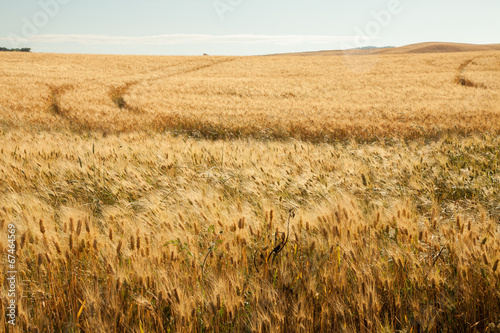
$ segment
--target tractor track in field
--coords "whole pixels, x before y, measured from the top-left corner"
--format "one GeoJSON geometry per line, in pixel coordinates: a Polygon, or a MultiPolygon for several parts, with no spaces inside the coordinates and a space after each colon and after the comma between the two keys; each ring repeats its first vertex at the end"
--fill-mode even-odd
{"type": "Polygon", "coordinates": [[[60,98],[65,92],[69,90],[74,89],[74,86],[66,84],[64,85],[52,85],[46,84],[50,91],[50,95],[48,97],[48,108],[49,112],[59,117],[64,118],[68,118],[68,110],[63,109],[60,103],[60,98]]]}
{"type": "Polygon", "coordinates": [[[161,75],[154,78],[150,78],[142,80],[135,80],[127,82],[121,86],[111,88],[110,92],[109,94],[114,104],[120,109],[124,109],[132,112],[139,113],[144,113],[140,108],[134,107],[129,106],[125,100],[124,96],[129,90],[131,88],[141,83],[158,81],[158,80],[192,73],[216,66],[217,65],[225,63],[232,62],[236,60],[236,58],[230,58],[230,59],[212,62],[212,63],[194,67],[187,70],[180,71],[173,73],[165,75],[161,75]]]}
{"type": "MultiPolygon", "coordinates": [[[[47,98],[48,102],[48,111],[63,122],[67,124],[69,129],[76,132],[80,132],[85,129],[89,130],[92,126],[85,121],[71,115],[69,110],[62,107],[60,103],[60,98],[66,91],[74,89],[74,86],[69,84],[59,85],[51,85],[47,84],[48,89],[49,87],[50,93],[47,98]]],[[[100,128],[103,132],[106,132],[104,128],[100,128]]]]}
{"type": "Polygon", "coordinates": [[[483,84],[474,82],[467,78],[465,75],[467,68],[470,64],[474,64],[474,60],[478,58],[472,58],[474,59],[469,59],[464,62],[459,66],[457,75],[456,75],[455,79],[455,83],[465,87],[482,88],[486,89],[488,87],[483,84]]]}
{"type": "MultiPolygon", "coordinates": [[[[113,87],[109,91],[109,96],[117,108],[139,114],[144,112],[139,108],[131,106],[125,100],[124,95],[133,87],[141,83],[158,81],[165,78],[174,77],[192,73],[216,66],[221,64],[235,61],[237,58],[228,59],[217,61],[213,61],[212,63],[198,66],[184,70],[164,75],[158,75],[154,77],[141,80],[131,80],[122,85],[113,87]]],[[[63,109],[60,102],[60,98],[67,90],[75,89],[74,85],[69,84],[59,85],[52,85],[46,84],[50,91],[48,98],[47,96],[48,104],[48,111],[52,114],[62,119],[72,122],[78,122],[74,118],[69,115],[69,110],[63,109]]]]}

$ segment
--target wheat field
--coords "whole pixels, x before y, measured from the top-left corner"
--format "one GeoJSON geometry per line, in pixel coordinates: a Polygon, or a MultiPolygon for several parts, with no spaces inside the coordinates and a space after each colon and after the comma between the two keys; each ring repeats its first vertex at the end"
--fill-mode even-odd
{"type": "Polygon", "coordinates": [[[292,138],[304,141],[330,143],[354,138],[363,141],[373,141],[387,136],[410,139],[439,137],[448,133],[469,134],[498,131],[500,125],[499,66],[500,51],[474,53],[416,54],[346,57],[154,57],[29,54],[2,55],[0,66],[2,72],[0,96],[1,113],[4,126],[37,126],[41,128],[68,128],[73,131],[89,131],[105,133],[118,133],[138,131],[173,132],[201,138],[218,139],[244,138],[271,140],[292,138]]]}
{"type": "Polygon", "coordinates": [[[18,282],[18,322],[15,328],[6,324],[7,282],[2,274],[0,331],[14,332],[500,332],[500,51],[363,56],[285,57],[157,57],[36,54],[0,54],[0,216],[2,264],[7,265],[7,225],[15,224],[18,282]]]}

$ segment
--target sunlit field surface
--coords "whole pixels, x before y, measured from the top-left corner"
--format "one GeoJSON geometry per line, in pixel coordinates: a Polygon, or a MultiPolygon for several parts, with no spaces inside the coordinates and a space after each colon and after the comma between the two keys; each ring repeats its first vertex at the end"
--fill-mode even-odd
{"type": "Polygon", "coordinates": [[[18,324],[14,330],[6,324],[7,288],[6,274],[2,275],[0,331],[46,332],[499,332],[500,322],[500,51],[357,56],[289,57],[152,57],[0,53],[0,195],[1,261],[7,267],[7,224],[16,225],[18,285],[18,324]]]}
{"type": "Polygon", "coordinates": [[[87,131],[109,133],[144,131],[184,133],[195,137],[215,139],[243,138],[267,140],[292,138],[312,142],[331,142],[354,139],[368,141],[386,137],[410,138],[433,137],[451,133],[468,134],[499,130],[500,120],[500,51],[470,53],[415,54],[345,57],[156,57],[30,54],[0,54],[0,105],[3,125],[11,127],[38,126],[47,130],[67,128],[74,132],[87,131]]]}

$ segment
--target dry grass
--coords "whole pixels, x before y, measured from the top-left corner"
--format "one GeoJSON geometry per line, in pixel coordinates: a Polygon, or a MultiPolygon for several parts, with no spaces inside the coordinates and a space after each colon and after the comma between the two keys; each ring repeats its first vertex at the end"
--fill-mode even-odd
{"type": "Polygon", "coordinates": [[[201,138],[218,139],[230,138],[279,139],[293,138],[313,142],[332,142],[355,138],[361,141],[371,141],[386,137],[415,139],[421,137],[434,138],[453,133],[464,135],[498,131],[500,122],[500,98],[498,92],[500,51],[470,53],[329,57],[141,57],[8,54],[1,54],[0,70],[4,73],[0,79],[0,112],[4,124],[21,127],[37,125],[43,128],[68,128],[74,131],[98,131],[106,133],[118,133],[142,130],[181,133],[201,138]]]}
{"type": "MultiPolygon", "coordinates": [[[[0,151],[0,229],[5,231],[9,222],[17,225],[19,286],[18,331],[91,332],[319,332],[400,331],[413,332],[500,331],[500,159],[497,115],[498,53],[382,57],[371,68],[366,59],[306,58],[298,61],[281,58],[169,58],[32,55],[2,56],[0,151]],[[454,82],[457,74],[486,87],[468,87],[454,82]],[[367,72],[351,73],[347,62],[369,65],[367,72]],[[19,65],[29,59],[35,60],[31,68],[19,65]],[[407,68],[395,76],[396,68],[407,68]]],[[[0,239],[2,262],[6,260],[7,238],[0,239]]],[[[5,311],[1,311],[0,331],[6,331],[5,311]]],[[[6,290],[1,290],[1,305],[6,306],[6,290]]]]}

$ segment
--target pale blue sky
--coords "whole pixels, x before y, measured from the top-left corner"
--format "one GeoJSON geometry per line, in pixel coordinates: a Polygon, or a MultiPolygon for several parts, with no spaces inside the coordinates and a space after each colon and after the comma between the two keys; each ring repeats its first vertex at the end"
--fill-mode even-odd
{"type": "Polygon", "coordinates": [[[39,52],[175,55],[195,55],[204,53],[226,55],[243,55],[348,48],[367,45],[382,46],[388,45],[399,46],[418,42],[433,41],[476,43],[500,43],[500,0],[465,1],[461,0],[253,0],[33,0],[3,0],[0,6],[0,46],[11,47],[29,47],[39,52]]]}

